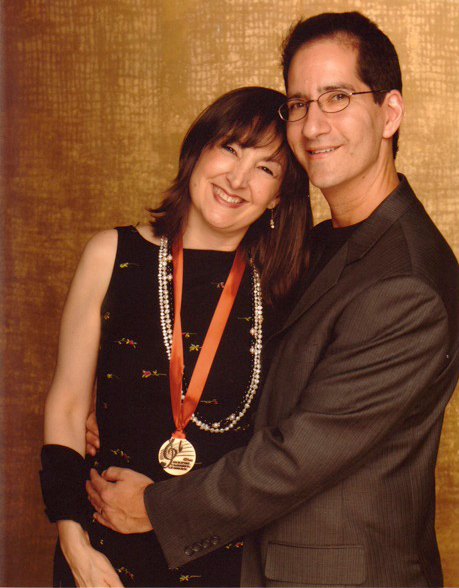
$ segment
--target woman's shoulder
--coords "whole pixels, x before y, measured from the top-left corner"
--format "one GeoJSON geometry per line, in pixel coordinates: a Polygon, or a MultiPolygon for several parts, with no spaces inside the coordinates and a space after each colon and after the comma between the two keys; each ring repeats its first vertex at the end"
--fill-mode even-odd
{"type": "Polygon", "coordinates": [[[124,251],[128,247],[127,251],[137,251],[139,243],[143,241],[159,245],[160,239],[154,235],[151,225],[148,223],[140,223],[135,226],[132,225],[115,229],[109,229],[101,231],[92,236],[87,243],[84,249],[82,257],[82,261],[88,263],[94,267],[106,268],[114,265],[119,247],[124,251]],[[127,237],[130,235],[134,236],[134,241],[127,237]]]}
{"type": "Polygon", "coordinates": [[[106,292],[115,262],[117,247],[117,239],[118,237],[116,229],[111,229],[98,232],[92,236],[86,244],[76,269],[69,294],[70,308],[74,307],[75,304],[86,304],[92,300],[99,304],[106,292]]]}
{"type": "Polygon", "coordinates": [[[95,262],[106,263],[110,260],[114,260],[116,253],[118,241],[118,231],[115,229],[107,229],[97,233],[90,238],[85,247],[83,253],[84,258],[91,259],[95,262]]]}

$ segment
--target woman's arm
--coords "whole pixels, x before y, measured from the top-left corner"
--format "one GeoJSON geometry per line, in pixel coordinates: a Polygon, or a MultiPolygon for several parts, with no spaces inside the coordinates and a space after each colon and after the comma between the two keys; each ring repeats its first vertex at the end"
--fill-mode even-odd
{"type": "Polygon", "coordinates": [[[86,246],[74,276],[63,311],[60,329],[57,364],[51,387],[46,401],[45,412],[45,443],[65,445],[75,450],[84,456],[85,442],[85,422],[90,408],[100,339],[100,310],[112,274],[117,244],[117,233],[113,229],[96,234],[86,246]]]}
{"type": "MultiPolygon", "coordinates": [[[[85,423],[91,404],[100,338],[100,310],[112,275],[117,246],[117,232],[113,229],[96,234],[86,246],[74,276],[63,311],[60,329],[57,364],[51,387],[46,401],[44,443],[69,447],[84,457],[85,441],[85,423]]],[[[78,522],[71,520],[58,520],[58,527],[61,547],[79,586],[122,586],[118,576],[106,557],[91,547],[87,534],[78,522]]]]}

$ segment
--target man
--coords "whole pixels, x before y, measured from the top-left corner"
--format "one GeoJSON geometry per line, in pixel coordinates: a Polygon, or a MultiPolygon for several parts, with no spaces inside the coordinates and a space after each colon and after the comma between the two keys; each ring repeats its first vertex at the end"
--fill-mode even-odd
{"type": "Polygon", "coordinates": [[[273,342],[276,346],[257,414],[256,433],[247,447],[229,453],[213,466],[156,484],[129,470],[110,468],[104,479],[94,473],[89,491],[100,522],[122,532],[140,532],[154,528],[170,567],[179,566],[246,534],[241,583],[246,586],[319,585],[404,586],[442,586],[442,574],[434,527],[435,505],[434,471],[444,409],[454,389],[459,373],[459,270],[455,258],[403,176],[397,175],[394,163],[399,128],[403,115],[402,83],[397,55],[389,39],[360,13],[320,14],[295,25],[284,45],[284,75],[289,99],[280,112],[287,124],[290,145],[312,180],[322,191],[330,207],[332,219],[314,228],[312,263],[297,304],[273,342]]]}

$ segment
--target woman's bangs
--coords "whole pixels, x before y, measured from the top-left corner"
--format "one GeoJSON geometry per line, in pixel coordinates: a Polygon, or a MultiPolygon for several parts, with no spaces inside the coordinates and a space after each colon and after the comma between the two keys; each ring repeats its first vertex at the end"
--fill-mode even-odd
{"type": "Polygon", "coordinates": [[[229,128],[222,128],[215,139],[214,144],[223,142],[232,143],[237,143],[243,147],[262,147],[278,141],[279,145],[272,157],[275,158],[283,152],[285,148],[286,140],[285,134],[272,118],[268,120],[263,120],[261,116],[249,121],[237,121],[229,128]]]}

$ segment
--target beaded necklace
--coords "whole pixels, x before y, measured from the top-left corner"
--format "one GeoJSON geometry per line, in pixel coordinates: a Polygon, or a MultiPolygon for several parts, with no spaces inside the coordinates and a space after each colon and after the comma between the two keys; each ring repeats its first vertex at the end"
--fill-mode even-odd
{"type": "MultiPolygon", "coordinates": [[[[250,261],[252,273],[253,311],[253,325],[250,331],[252,338],[252,343],[249,350],[253,358],[250,382],[236,411],[217,422],[209,423],[195,413],[191,416],[191,420],[199,429],[213,433],[224,433],[234,428],[237,423],[241,420],[250,407],[259,385],[261,369],[262,334],[263,312],[260,279],[252,260],[250,261]]],[[[171,358],[172,338],[172,322],[169,286],[173,280],[171,266],[173,259],[169,249],[167,237],[162,236],[160,242],[158,276],[158,284],[161,327],[168,360],[171,358]]],[[[182,391],[182,402],[185,396],[182,391]]]]}

